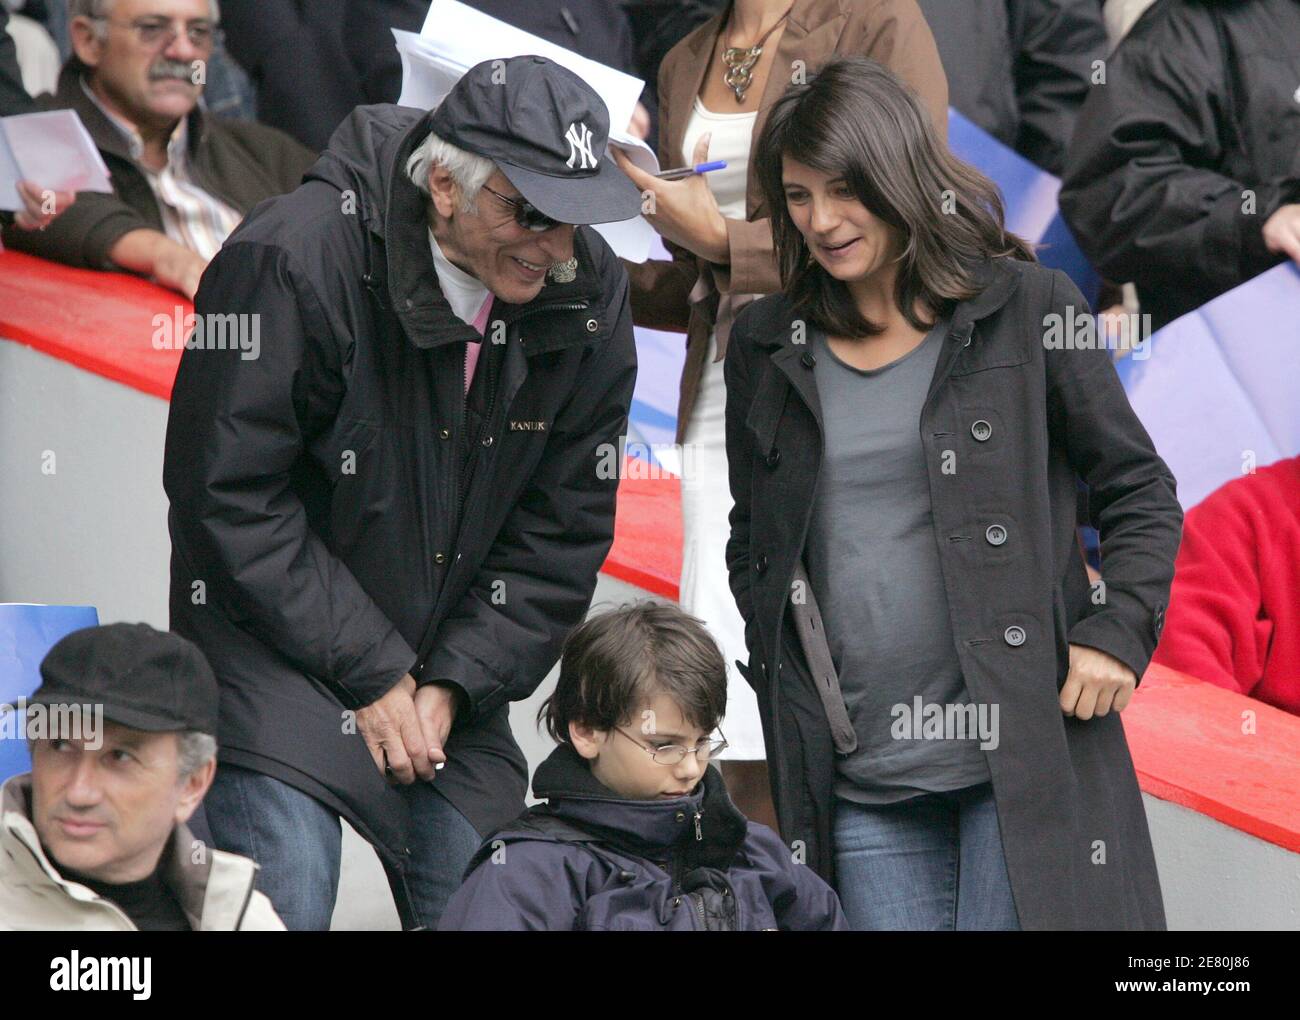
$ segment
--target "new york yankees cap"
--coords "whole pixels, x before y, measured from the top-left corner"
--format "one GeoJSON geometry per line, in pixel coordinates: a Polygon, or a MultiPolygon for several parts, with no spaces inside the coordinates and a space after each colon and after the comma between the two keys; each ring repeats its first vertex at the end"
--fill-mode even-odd
{"type": "Polygon", "coordinates": [[[491,159],[530,204],[551,218],[569,224],[602,223],[629,219],[641,213],[641,193],[607,153],[609,127],[607,107],[596,92],[579,75],[540,55],[525,55],[481,62],[465,73],[430,116],[430,129],[447,143],[491,159]]]}

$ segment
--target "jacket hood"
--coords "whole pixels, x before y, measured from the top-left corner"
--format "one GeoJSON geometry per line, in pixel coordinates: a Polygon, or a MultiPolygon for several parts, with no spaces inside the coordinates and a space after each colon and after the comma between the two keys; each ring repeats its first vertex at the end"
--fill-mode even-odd
{"type": "Polygon", "coordinates": [[[623,798],[596,779],[585,760],[569,744],[561,744],[539,765],[533,780],[533,794],[548,801],[544,811],[579,826],[605,842],[640,857],[664,857],[674,850],[684,854],[686,868],[709,866],[724,869],[729,867],[745,838],[749,821],[731,802],[718,769],[709,766],[690,797],[667,800],[639,800],[623,798]]]}
{"type": "MultiPolygon", "coordinates": [[[[304,177],[304,181],[318,180],[330,184],[355,203],[349,211],[360,217],[369,234],[364,281],[368,289],[395,311],[412,343],[422,348],[455,341],[478,341],[478,333],[455,316],[439,287],[428,240],[427,198],[406,175],[406,162],[430,130],[431,112],[390,104],[357,107],[335,131],[324,153],[304,177]]],[[[492,317],[509,323],[523,308],[564,303],[590,305],[600,304],[604,288],[593,260],[594,236],[586,226],[576,229],[573,253],[578,262],[576,280],[561,284],[549,280],[526,306],[516,306],[497,298],[492,317]]]]}

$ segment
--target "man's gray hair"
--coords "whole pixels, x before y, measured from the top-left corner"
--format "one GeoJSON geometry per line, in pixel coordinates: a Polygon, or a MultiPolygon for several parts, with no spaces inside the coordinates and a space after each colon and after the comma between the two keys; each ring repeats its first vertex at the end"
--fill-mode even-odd
{"type": "Polygon", "coordinates": [[[198,731],[184,731],[178,735],[178,769],[179,779],[184,780],[201,768],[217,754],[217,743],[214,736],[198,731]]]}
{"type": "MultiPolygon", "coordinates": [[[[67,0],[69,20],[79,16],[95,19],[103,19],[109,16],[116,0],[67,0]]],[[[218,0],[209,0],[210,18],[215,23],[220,23],[220,12],[218,0]]],[[[95,35],[101,39],[107,34],[107,24],[102,20],[96,20],[94,31],[95,35]]]]}
{"type": "Polygon", "coordinates": [[[476,200],[479,192],[496,168],[492,160],[457,147],[430,132],[419,146],[413,151],[406,164],[406,171],[412,182],[426,196],[430,195],[428,180],[430,170],[435,166],[441,165],[447,169],[462,194],[462,212],[477,213],[476,200]]]}

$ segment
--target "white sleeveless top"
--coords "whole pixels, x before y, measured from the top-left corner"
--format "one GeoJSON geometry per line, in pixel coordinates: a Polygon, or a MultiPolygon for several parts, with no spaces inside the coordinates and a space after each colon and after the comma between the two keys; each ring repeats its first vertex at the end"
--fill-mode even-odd
{"type": "Polygon", "coordinates": [[[705,108],[700,98],[696,95],[682,143],[682,165],[692,165],[695,145],[700,136],[708,131],[712,133],[707,160],[726,160],[727,168],[704,175],[723,215],[731,219],[746,219],[746,184],[753,132],[757,111],[742,113],[715,113],[705,108]]]}

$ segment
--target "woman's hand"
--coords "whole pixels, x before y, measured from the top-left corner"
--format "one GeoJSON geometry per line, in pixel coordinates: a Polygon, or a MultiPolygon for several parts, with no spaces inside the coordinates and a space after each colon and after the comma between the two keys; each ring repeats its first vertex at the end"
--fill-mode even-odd
{"type": "MultiPolygon", "coordinates": [[[[652,196],[645,217],[664,238],[681,246],[713,263],[724,264],[729,263],[729,246],[726,223],[704,175],[695,174],[678,181],[661,180],[637,168],[626,155],[614,146],[610,150],[616,162],[643,194],[652,196]]],[[[698,141],[695,147],[692,166],[707,161],[710,134],[706,133],[698,141]]]]}
{"type": "Polygon", "coordinates": [[[1112,709],[1119,713],[1127,706],[1136,688],[1137,680],[1134,672],[1117,659],[1099,650],[1084,646],[1069,644],[1070,662],[1068,676],[1059,696],[1060,705],[1064,714],[1083,720],[1106,715],[1112,709]]]}

